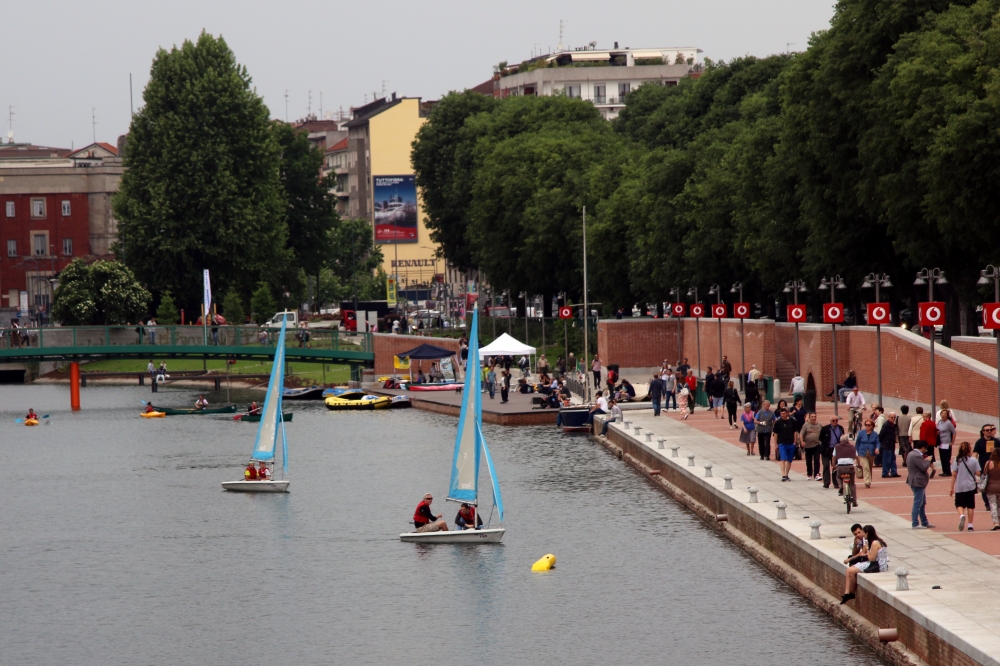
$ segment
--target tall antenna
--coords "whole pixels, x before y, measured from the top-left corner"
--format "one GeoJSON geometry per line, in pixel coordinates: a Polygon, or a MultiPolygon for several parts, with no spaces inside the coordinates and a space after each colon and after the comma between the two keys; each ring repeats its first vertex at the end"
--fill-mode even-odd
{"type": "Polygon", "coordinates": [[[307,119],[311,115],[312,92],[310,89],[308,92],[307,119]]]}
{"type": "Polygon", "coordinates": [[[288,101],[289,97],[288,93],[288,89],[286,89],[284,94],[285,100],[285,108],[286,124],[288,121],[288,101]]]}
{"type": "Polygon", "coordinates": [[[130,106],[131,116],[134,117],[133,89],[132,84],[132,75],[130,72],[129,76],[130,96],[130,106]]]}
{"type": "Polygon", "coordinates": [[[320,111],[319,115],[322,120],[323,117],[323,93],[324,92],[320,91],[320,111]]]}
{"type": "Polygon", "coordinates": [[[96,123],[97,125],[96,116],[96,108],[92,106],[92,124],[93,138],[93,142],[96,143],[96,123]]]}
{"type": "Polygon", "coordinates": [[[12,104],[9,108],[8,119],[9,124],[8,139],[8,143],[13,143],[13,129],[12,124],[15,113],[13,110],[15,108],[12,104]]]}
{"type": "Polygon", "coordinates": [[[560,18],[559,25],[559,41],[556,48],[557,52],[562,52],[565,48],[563,39],[564,33],[564,27],[565,21],[560,18]]]}
{"type": "Polygon", "coordinates": [[[385,98],[387,95],[387,86],[388,80],[382,80],[382,98],[385,98]]]}

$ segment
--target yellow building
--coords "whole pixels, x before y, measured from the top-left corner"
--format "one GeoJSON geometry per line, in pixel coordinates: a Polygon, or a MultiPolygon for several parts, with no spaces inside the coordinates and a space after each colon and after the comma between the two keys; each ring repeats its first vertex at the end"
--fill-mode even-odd
{"type": "Polygon", "coordinates": [[[398,98],[394,95],[390,98],[383,98],[353,110],[353,119],[346,124],[348,131],[348,217],[365,218],[374,226],[375,244],[381,248],[384,258],[383,268],[388,276],[397,276],[400,291],[421,292],[420,299],[431,298],[430,287],[435,280],[442,280],[446,262],[435,257],[437,246],[430,240],[420,199],[414,183],[414,172],[411,160],[412,144],[426,117],[430,105],[417,98],[398,98]]]}

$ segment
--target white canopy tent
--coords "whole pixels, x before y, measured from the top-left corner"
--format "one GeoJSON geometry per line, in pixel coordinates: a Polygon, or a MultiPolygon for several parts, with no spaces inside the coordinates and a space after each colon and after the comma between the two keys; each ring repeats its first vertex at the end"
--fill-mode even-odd
{"type": "Polygon", "coordinates": [[[504,333],[488,345],[479,349],[479,353],[480,359],[493,356],[510,356],[514,357],[522,355],[532,356],[536,354],[536,348],[527,345],[522,343],[506,333],[504,333]]]}

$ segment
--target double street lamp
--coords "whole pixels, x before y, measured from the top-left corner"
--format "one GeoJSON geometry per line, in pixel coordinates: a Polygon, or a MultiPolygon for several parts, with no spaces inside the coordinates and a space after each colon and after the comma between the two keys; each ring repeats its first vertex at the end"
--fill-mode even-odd
{"type": "MultiPolygon", "coordinates": [[[[870,273],[865,278],[861,288],[865,289],[874,287],[875,291],[875,303],[881,303],[880,296],[880,288],[892,288],[889,276],[886,274],[881,274],[870,273]]],[[[876,324],[877,360],[877,371],[878,387],[879,405],[883,405],[883,391],[881,357],[881,324],[876,324]]]]}
{"type": "MultiPolygon", "coordinates": [[[[942,270],[938,268],[930,269],[925,268],[916,273],[916,278],[913,284],[916,286],[928,285],[928,303],[934,302],[933,290],[935,284],[947,284],[948,282],[942,270]]],[[[936,327],[932,324],[930,327],[930,355],[931,393],[930,398],[932,419],[936,419],[936,393],[935,370],[935,341],[936,327]]]]}
{"type": "MultiPolygon", "coordinates": [[[[679,365],[683,357],[683,353],[681,320],[681,316],[671,308],[671,315],[675,317],[677,321],[677,364],[679,365]]],[[[680,302],[682,296],[680,288],[675,286],[669,290],[669,295],[675,299],[675,302],[680,302]]]]}
{"type": "MultiPolygon", "coordinates": [[[[698,363],[698,373],[703,374],[700,351],[700,317],[695,317],[696,325],[697,358],[698,363]]],[[[694,286],[689,288],[687,295],[689,296],[693,296],[694,304],[698,304],[698,288],[694,286]]]]}
{"type": "MultiPolygon", "coordinates": [[[[837,349],[836,338],[836,323],[831,322],[832,340],[833,385],[835,415],[839,417],[839,396],[837,390],[837,379],[838,375],[837,366],[837,358],[836,353],[837,349]]],[[[841,276],[837,275],[830,278],[823,277],[820,282],[819,289],[824,291],[829,289],[830,293],[830,304],[836,303],[836,289],[846,289],[846,286],[841,276]]]]}
{"type": "MultiPolygon", "coordinates": [[[[794,280],[786,283],[783,292],[793,294],[793,304],[798,306],[798,297],[799,293],[807,293],[807,288],[804,280],[794,280]]],[[[799,322],[796,320],[795,325],[796,370],[797,376],[801,376],[800,351],[799,336],[799,322]]]]}
{"type": "MultiPolygon", "coordinates": [[[[719,356],[719,363],[721,368],[723,355],[722,332],[722,318],[717,316],[718,326],[719,356]]],[[[709,295],[715,295],[717,299],[717,304],[722,304],[721,289],[718,284],[713,284],[708,291],[709,295]]]]}

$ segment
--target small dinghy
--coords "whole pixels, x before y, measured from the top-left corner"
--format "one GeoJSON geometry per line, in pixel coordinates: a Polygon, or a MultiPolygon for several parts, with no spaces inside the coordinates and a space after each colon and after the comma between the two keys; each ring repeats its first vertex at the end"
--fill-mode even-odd
{"type": "MultiPolygon", "coordinates": [[[[459,420],[452,466],[450,487],[446,501],[469,504],[478,511],[478,483],[481,456],[485,458],[493,489],[494,504],[501,526],[491,529],[488,522],[485,528],[431,532],[407,532],[399,535],[400,540],[406,542],[445,544],[500,543],[505,531],[502,525],[504,509],[494,465],[482,429],[482,406],[478,372],[467,372],[464,395],[459,420]]],[[[473,314],[469,337],[469,359],[478,359],[478,307],[473,314]]]]}
{"type": "MultiPolygon", "coordinates": [[[[268,389],[261,414],[255,446],[249,463],[270,464],[272,472],[275,459],[275,452],[279,434],[282,442],[282,463],[283,473],[287,476],[287,441],[282,414],[282,389],[285,360],[285,341],[286,323],[283,319],[277,343],[273,366],[268,389]]],[[[226,491],[243,492],[272,493],[287,492],[290,481],[286,479],[249,480],[245,476],[242,480],[222,482],[222,486],[226,491]]]]}
{"type": "Polygon", "coordinates": [[[305,388],[287,388],[283,389],[282,394],[283,400],[317,400],[322,399],[325,389],[319,386],[313,386],[305,388]]]}

